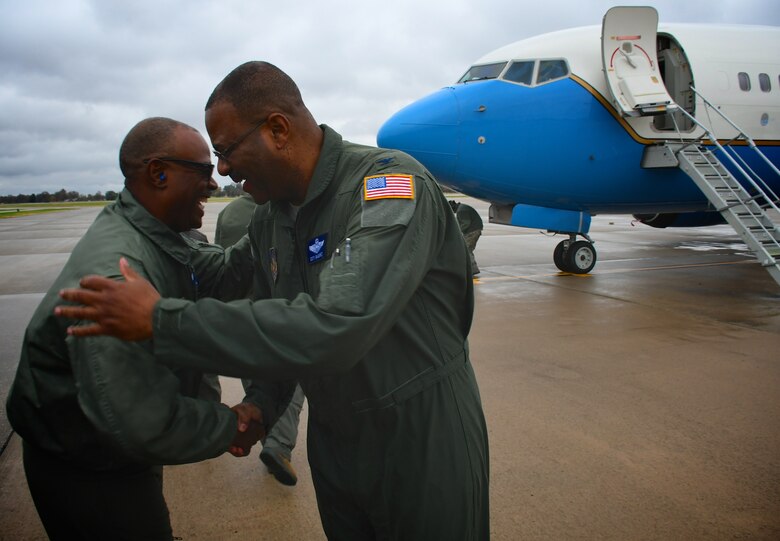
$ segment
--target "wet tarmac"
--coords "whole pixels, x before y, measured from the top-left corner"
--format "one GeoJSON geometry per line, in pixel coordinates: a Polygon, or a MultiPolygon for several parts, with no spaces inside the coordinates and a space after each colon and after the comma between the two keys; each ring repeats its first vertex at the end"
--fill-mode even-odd
{"type": "MultiPolygon", "coordinates": [[[[493,539],[779,539],[780,531],[780,288],[749,254],[729,226],[681,230],[659,230],[632,224],[630,216],[596,216],[591,229],[599,259],[591,275],[577,276],[557,272],[551,254],[558,240],[533,231],[488,224],[475,252],[481,271],[476,287],[477,305],[470,343],[489,428],[491,449],[491,522],[493,539]]],[[[257,449],[245,460],[226,456],[198,464],[165,468],[165,490],[176,535],[184,539],[323,539],[306,457],[304,407],[301,436],[292,457],[300,478],[293,489],[277,484],[257,458],[257,449]]],[[[16,365],[22,333],[34,308],[97,211],[90,208],[0,221],[0,397],[5,398],[16,365]]],[[[0,418],[0,439],[8,444],[0,457],[0,539],[45,539],[21,471],[19,438],[11,434],[4,413],[0,418]]],[[[224,203],[209,203],[203,231],[212,239],[217,213],[224,203]]],[[[242,398],[238,382],[223,378],[226,404],[242,398]]],[[[488,205],[470,200],[485,219],[488,205]]]]}

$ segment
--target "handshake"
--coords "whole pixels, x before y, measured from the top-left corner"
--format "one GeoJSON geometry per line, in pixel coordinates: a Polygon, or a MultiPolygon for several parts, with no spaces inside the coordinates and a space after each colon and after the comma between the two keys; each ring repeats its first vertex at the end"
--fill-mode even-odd
{"type": "Polygon", "coordinates": [[[235,405],[231,409],[238,417],[237,432],[228,450],[233,455],[237,457],[248,456],[252,446],[260,440],[265,439],[265,428],[263,423],[262,414],[259,408],[253,404],[245,402],[235,405]]]}

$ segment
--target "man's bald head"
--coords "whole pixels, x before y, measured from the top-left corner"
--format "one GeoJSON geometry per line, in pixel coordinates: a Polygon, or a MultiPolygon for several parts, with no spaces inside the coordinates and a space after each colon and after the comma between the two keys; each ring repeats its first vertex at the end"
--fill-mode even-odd
{"type": "Polygon", "coordinates": [[[143,120],[136,124],[128,133],[120,146],[119,157],[120,169],[125,178],[125,184],[136,175],[143,165],[143,160],[150,157],[170,155],[174,153],[175,137],[175,132],[179,129],[197,130],[186,124],[169,118],[161,117],[151,117],[143,120]]]}
{"type": "Polygon", "coordinates": [[[211,95],[205,107],[207,111],[218,102],[228,102],[239,114],[248,118],[262,118],[272,112],[277,111],[294,117],[302,111],[307,111],[298,88],[294,81],[285,73],[275,66],[267,62],[257,61],[250,61],[239,66],[229,73],[215,89],[211,95]]]}

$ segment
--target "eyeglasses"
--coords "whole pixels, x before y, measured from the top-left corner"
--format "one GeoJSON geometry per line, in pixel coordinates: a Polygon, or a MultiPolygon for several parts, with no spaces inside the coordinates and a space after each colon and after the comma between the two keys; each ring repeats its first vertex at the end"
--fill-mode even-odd
{"type": "Polygon", "coordinates": [[[231,144],[223,151],[213,150],[214,155],[219,159],[226,161],[228,161],[229,155],[252,133],[265,123],[269,119],[267,118],[266,118],[255,125],[241,136],[235,141],[231,144]]]}
{"type": "Polygon", "coordinates": [[[145,165],[154,160],[176,163],[185,167],[202,172],[205,176],[207,173],[210,178],[213,175],[214,165],[210,163],[200,162],[164,156],[165,157],[157,157],[144,159],[143,164],[145,165]]]}

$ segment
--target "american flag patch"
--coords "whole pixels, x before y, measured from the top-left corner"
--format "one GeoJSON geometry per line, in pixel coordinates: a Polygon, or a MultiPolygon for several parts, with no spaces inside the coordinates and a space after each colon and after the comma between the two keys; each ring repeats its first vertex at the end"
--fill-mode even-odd
{"type": "Polygon", "coordinates": [[[377,175],[364,178],[364,201],[372,200],[393,198],[408,199],[414,199],[413,175],[402,175],[394,174],[392,175],[377,175]]]}

